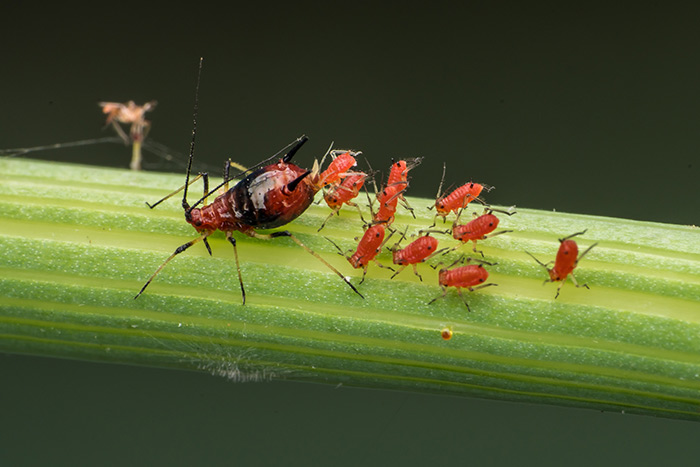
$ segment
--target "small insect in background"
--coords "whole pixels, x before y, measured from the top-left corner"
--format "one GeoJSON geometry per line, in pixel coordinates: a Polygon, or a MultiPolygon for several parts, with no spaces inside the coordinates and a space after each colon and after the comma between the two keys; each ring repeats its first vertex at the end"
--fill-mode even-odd
{"type": "Polygon", "coordinates": [[[450,340],[453,336],[453,332],[451,328],[447,327],[446,327],[441,330],[441,335],[442,339],[446,340],[450,340]]]}
{"type": "Polygon", "coordinates": [[[132,158],[130,164],[131,170],[141,170],[142,166],[142,161],[141,146],[150,129],[151,122],[145,119],[145,114],[155,108],[157,101],[152,101],[148,102],[141,106],[136,105],[134,101],[129,101],[125,103],[107,102],[101,102],[98,104],[102,109],[103,113],[107,115],[106,125],[111,125],[123,141],[125,145],[132,144],[132,158]],[[128,137],[121,127],[119,123],[131,124],[128,137]]]}
{"type": "Polygon", "coordinates": [[[560,245],[552,268],[547,267],[553,262],[543,263],[530,253],[526,251],[537,263],[547,270],[550,277],[543,283],[552,282],[561,282],[556,291],[555,300],[559,295],[562,287],[567,277],[570,276],[572,281],[576,287],[583,287],[590,289],[587,284],[578,284],[573,273],[579,262],[590,250],[599,243],[595,243],[588,247],[584,252],[579,255],[578,245],[572,238],[586,233],[588,229],[572,234],[566,237],[559,239],[560,245]]]}
{"type": "Polygon", "coordinates": [[[163,161],[159,164],[155,163],[146,164],[151,168],[162,168],[163,162],[168,167],[177,166],[183,168],[187,166],[187,157],[150,138],[146,138],[151,127],[151,122],[145,119],[145,114],[155,108],[157,101],[150,101],[140,106],[131,101],[125,103],[111,102],[102,102],[98,103],[103,113],[107,115],[106,126],[111,126],[118,135],[94,138],[29,147],[0,149],[0,156],[15,157],[37,152],[95,145],[105,143],[117,143],[132,147],[130,166],[131,170],[141,170],[145,164],[142,155],[144,150],[158,157],[163,161]],[[127,134],[119,123],[131,124],[127,134]]]}
{"type": "Polygon", "coordinates": [[[494,283],[485,283],[489,276],[488,272],[483,265],[493,266],[497,264],[466,257],[467,262],[474,261],[480,263],[476,265],[470,264],[451,269],[454,266],[465,261],[465,256],[463,256],[446,268],[440,269],[439,274],[439,284],[443,291],[441,295],[428,302],[428,306],[437,300],[445,297],[449,287],[455,287],[458,294],[466,306],[468,311],[471,311],[470,307],[460,289],[465,288],[471,292],[483,288],[498,285],[494,283]]]}

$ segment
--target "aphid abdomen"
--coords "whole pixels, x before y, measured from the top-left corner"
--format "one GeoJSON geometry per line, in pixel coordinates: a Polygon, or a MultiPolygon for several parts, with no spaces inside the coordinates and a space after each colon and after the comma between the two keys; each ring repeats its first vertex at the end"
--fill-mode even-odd
{"type": "Polygon", "coordinates": [[[255,229],[272,229],[286,224],[294,220],[300,215],[311,205],[316,191],[307,179],[303,179],[291,191],[287,186],[308,172],[295,165],[281,162],[256,170],[223,195],[226,199],[225,203],[232,215],[230,219],[231,225],[235,223],[251,227],[255,229]]]}
{"type": "Polygon", "coordinates": [[[578,256],[578,246],[574,240],[564,240],[559,247],[554,266],[550,272],[550,277],[552,281],[556,281],[565,280],[568,275],[572,273],[575,268],[578,256]]]}
{"type": "Polygon", "coordinates": [[[402,265],[419,263],[424,261],[429,256],[435,252],[437,248],[438,242],[437,238],[426,235],[415,240],[405,248],[394,252],[393,260],[395,264],[402,265]]]}

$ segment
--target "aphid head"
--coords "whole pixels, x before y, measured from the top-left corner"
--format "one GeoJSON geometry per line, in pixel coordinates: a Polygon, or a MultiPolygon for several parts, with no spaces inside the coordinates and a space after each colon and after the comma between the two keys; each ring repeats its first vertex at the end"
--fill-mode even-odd
{"type": "Polygon", "coordinates": [[[198,232],[209,230],[203,226],[205,225],[200,208],[192,208],[185,210],[185,217],[186,221],[192,225],[198,232]]]}
{"type": "Polygon", "coordinates": [[[552,282],[557,282],[562,280],[557,271],[553,268],[551,269],[547,268],[548,273],[549,273],[551,283],[552,282]]]}
{"type": "Polygon", "coordinates": [[[443,216],[441,217],[446,217],[448,213],[449,214],[450,210],[446,208],[445,204],[442,199],[438,199],[435,204],[435,206],[437,214],[443,216]]]}

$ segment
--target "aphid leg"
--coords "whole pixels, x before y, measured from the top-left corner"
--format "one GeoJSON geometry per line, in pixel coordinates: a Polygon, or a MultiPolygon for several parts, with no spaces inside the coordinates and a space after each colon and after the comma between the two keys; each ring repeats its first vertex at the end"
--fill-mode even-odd
{"type": "Polygon", "coordinates": [[[456,289],[458,294],[467,308],[468,312],[471,312],[471,310],[468,303],[467,303],[466,299],[463,294],[460,287],[457,287],[456,289]]]}
{"type": "MultiPolygon", "coordinates": [[[[586,284],[578,284],[573,272],[569,274],[573,283],[577,288],[583,287],[590,290],[590,287],[586,284]]],[[[562,281],[562,285],[563,283],[565,281],[562,281]]]]}
{"type": "Polygon", "coordinates": [[[401,194],[400,197],[400,201],[403,207],[408,210],[414,219],[416,219],[415,213],[414,212],[414,208],[412,208],[402,195],[404,194],[401,194]]]}
{"type": "MultiPolygon", "coordinates": [[[[403,265],[394,272],[394,274],[389,278],[392,279],[402,271],[406,268],[406,265],[403,265]]],[[[415,264],[414,267],[415,269],[415,264]]]]}
{"type": "MultiPolygon", "coordinates": [[[[471,258],[467,258],[463,255],[462,256],[446,267],[443,269],[448,269],[460,263],[462,263],[467,259],[467,261],[471,261],[471,258]]],[[[438,266],[443,265],[444,267],[445,263],[441,261],[434,265],[430,265],[433,269],[437,269],[438,266]]],[[[456,246],[455,248],[451,248],[450,250],[453,250],[457,248],[456,246]]]]}
{"type": "Polygon", "coordinates": [[[246,300],[246,296],[243,282],[237,249],[236,241],[231,232],[226,232],[227,240],[232,244],[234,251],[234,256],[236,263],[237,270],[242,296],[242,304],[245,305],[246,300]]]}
{"type": "Polygon", "coordinates": [[[136,295],[134,299],[138,298],[144,291],[151,282],[164,267],[177,255],[181,253],[190,247],[198,242],[206,239],[212,232],[204,232],[201,236],[194,239],[178,247],[161,265],[147,281],[141,289],[136,295]]]}
{"type": "Polygon", "coordinates": [[[447,293],[447,288],[443,287],[442,286],[443,293],[439,296],[433,299],[427,303],[429,305],[436,301],[437,300],[445,297],[447,293]]]}
{"type": "Polygon", "coordinates": [[[478,289],[479,289],[491,286],[496,286],[499,284],[493,283],[489,283],[485,284],[482,284],[477,286],[471,287],[470,286],[468,290],[473,292],[474,291],[478,289]]]}
{"type": "Polygon", "coordinates": [[[274,232],[270,234],[261,234],[254,231],[251,231],[250,235],[255,238],[264,239],[271,239],[279,237],[288,237],[315,257],[336,274],[359,296],[364,299],[364,297],[350,282],[342,273],[324,259],[317,253],[304,244],[297,238],[288,231],[284,231],[274,232]]]}
{"type": "Polygon", "coordinates": [[[413,264],[412,265],[414,274],[418,277],[421,282],[423,281],[422,276],[418,273],[417,266],[415,263],[413,264]]]}
{"type": "MultiPolygon", "coordinates": [[[[243,173],[248,171],[249,169],[244,166],[243,165],[233,161],[229,158],[224,164],[224,169],[223,173],[224,181],[224,191],[229,191],[229,181],[232,179],[230,175],[230,171],[231,167],[241,171],[243,173]]],[[[206,204],[206,199],[205,202],[206,204]]]]}
{"type": "MultiPolygon", "coordinates": [[[[373,260],[378,267],[388,269],[392,271],[393,272],[396,270],[391,267],[386,265],[381,264],[378,260],[374,259],[373,260]]],[[[393,277],[392,275],[391,277],[393,277]]]]}
{"type": "MultiPolygon", "coordinates": [[[[555,294],[555,299],[559,297],[560,291],[563,286],[565,281],[561,281],[557,289],[556,296],[555,294]]],[[[552,281],[550,280],[546,280],[545,283],[550,282],[552,281]]]]}
{"type": "Polygon", "coordinates": [[[323,229],[325,225],[333,216],[334,215],[339,215],[340,208],[336,210],[333,210],[326,218],[323,222],[321,226],[317,231],[318,232],[319,232],[323,229]]]}
{"type": "MultiPolygon", "coordinates": [[[[472,248],[475,253],[479,253],[482,257],[483,259],[485,256],[483,252],[483,251],[477,249],[476,244],[477,246],[477,244],[476,240],[472,240],[473,242],[473,248],[472,248]]],[[[484,237],[485,239],[485,236],[484,237]]]]}
{"type": "Polygon", "coordinates": [[[358,204],[353,202],[348,201],[348,202],[345,203],[346,205],[355,207],[356,208],[358,212],[362,223],[365,224],[367,223],[364,219],[362,212],[358,204]]]}
{"type": "MultiPolygon", "coordinates": [[[[530,253],[526,251],[525,252],[525,253],[532,257],[537,263],[548,271],[549,271],[549,269],[548,265],[554,263],[551,261],[549,262],[545,264],[546,263],[543,263],[530,253]]],[[[544,282],[550,282],[550,280],[546,281],[544,282]]]]}

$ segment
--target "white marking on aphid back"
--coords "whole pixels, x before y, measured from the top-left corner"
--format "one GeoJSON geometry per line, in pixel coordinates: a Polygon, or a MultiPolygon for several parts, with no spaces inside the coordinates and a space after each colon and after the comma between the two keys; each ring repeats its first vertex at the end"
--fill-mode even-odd
{"type": "Polygon", "coordinates": [[[253,180],[248,188],[248,193],[255,209],[262,210],[266,209],[265,198],[268,192],[275,189],[279,183],[279,174],[275,171],[269,171],[261,174],[253,180]]]}

